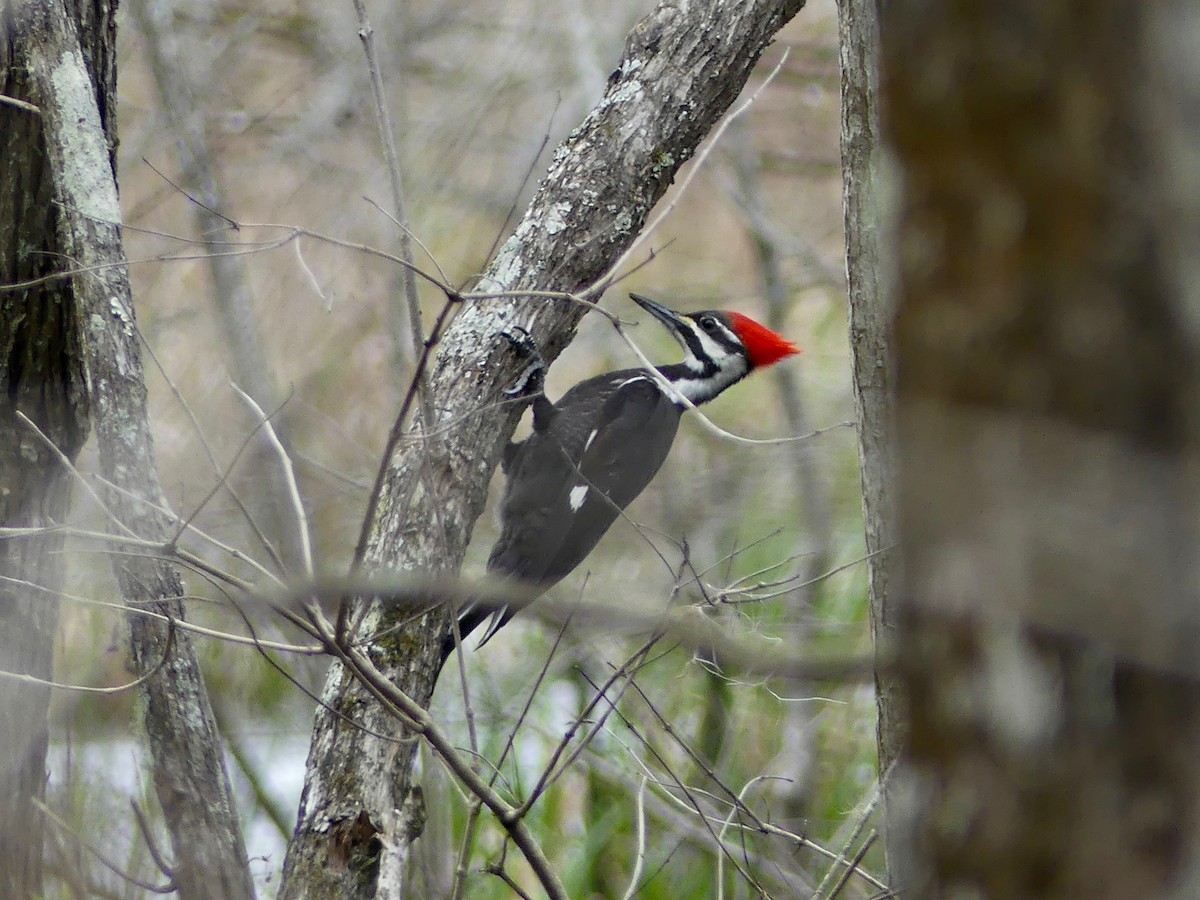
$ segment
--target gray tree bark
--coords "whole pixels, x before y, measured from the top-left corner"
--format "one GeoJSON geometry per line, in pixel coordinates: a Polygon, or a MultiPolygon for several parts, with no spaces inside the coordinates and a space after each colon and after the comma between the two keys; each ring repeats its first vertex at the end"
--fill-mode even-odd
{"type": "MultiPolygon", "coordinates": [[[[883,194],[879,105],[879,24],[881,0],[838,0],[842,109],[841,135],[850,339],[858,430],[865,544],[869,557],[869,615],[877,659],[888,660],[896,643],[893,585],[899,582],[901,558],[895,508],[896,440],[894,401],[895,366],[891,338],[893,311],[881,268],[883,194]]],[[[877,719],[876,736],[879,770],[883,783],[884,839],[890,882],[902,885],[904,853],[895,845],[899,831],[894,822],[896,784],[887,775],[900,754],[904,736],[904,717],[895,676],[880,668],[875,677],[877,719]]]]}
{"type": "MultiPolygon", "coordinates": [[[[489,266],[479,288],[500,291],[543,290],[578,291],[593,284],[632,241],[681,166],[737,96],[770,38],[803,6],[803,0],[785,2],[708,0],[683,5],[663,4],[634,28],[603,99],[556,152],[553,164],[519,226],[489,266]]],[[[494,403],[523,366],[500,332],[516,321],[529,328],[549,361],[559,354],[586,309],[562,301],[507,299],[467,304],[447,331],[429,381],[429,406],[450,429],[433,439],[405,444],[388,462],[364,549],[366,570],[456,572],[484,501],[487,482],[522,409],[494,403]]],[[[400,897],[409,844],[421,832],[420,803],[412,787],[414,743],[397,743],[404,730],[337,664],[330,671],[323,698],[329,709],[318,710],[297,829],[285,863],[280,897],[400,897]]],[[[398,687],[426,707],[431,697],[447,615],[440,609],[409,624],[404,609],[388,613],[372,601],[358,624],[359,635],[397,626],[397,630],[372,645],[371,655],[398,687]]]]}
{"type": "Polygon", "coordinates": [[[883,32],[887,122],[902,174],[897,327],[900,510],[904,541],[905,588],[896,618],[900,671],[912,719],[902,778],[911,788],[908,830],[918,867],[908,897],[1070,898],[1196,896],[1200,782],[1194,751],[1200,731],[1196,541],[1200,331],[1194,274],[1200,190],[1193,165],[1200,156],[1196,82],[1200,21],[1193,4],[1061,3],[1007,0],[985,4],[892,0],[883,32]]]}
{"type": "MultiPolygon", "coordinates": [[[[43,1],[18,5],[12,24],[14,41],[22,45],[29,76],[30,96],[40,111],[43,176],[49,181],[60,257],[76,268],[70,279],[69,309],[78,330],[74,339],[86,371],[87,397],[93,411],[102,473],[113,488],[104,498],[122,528],[149,541],[165,541],[171,533],[166,501],[158,481],[147,417],[145,385],[120,230],[120,214],[111,150],[114,145],[100,114],[114,115],[114,95],[101,93],[85,61],[111,60],[113,20],[106,5],[100,18],[72,19],[61,2],[43,1]],[[92,49],[97,40],[105,52],[97,59],[92,49]]],[[[181,897],[192,898],[252,897],[247,858],[217,733],[195,654],[185,634],[175,634],[173,647],[162,623],[131,615],[132,660],[138,673],[157,672],[143,683],[143,720],[154,768],[155,789],[173,842],[173,879],[181,897]]],[[[178,572],[163,560],[114,554],[113,567],[127,604],[182,619],[182,586],[178,572]]]]}
{"type": "MultiPolygon", "coordinates": [[[[26,416],[72,461],[82,447],[89,428],[84,376],[72,288],[61,281],[0,292],[0,527],[43,528],[66,520],[71,497],[71,474],[18,415],[26,416]]],[[[34,804],[45,797],[50,688],[5,680],[0,686],[0,895],[7,897],[41,896],[42,892],[44,817],[34,804]]],[[[56,269],[60,255],[52,203],[52,182],[47,171],[38,111],[0,101],[0,286],[35,281],[56,269]]],[[[53,533],[38,537],[0,539],[0,671],[51,679],[58,616],[58,590],[62,587],[61,537],[53,533]]],[[[33,104],[35,92],[29,78],[31,44],[19,40],[11,7],[0,8],[0,95],[33,104]]],[[[99,27],[87,27],[89,72],[99,105],[115,97],[114,49],[110,42],[111,10],[102,6],[90,11],[99,27]]],[[[111,116],[103,122],[110,141],[115,135],[111,116]]]]}

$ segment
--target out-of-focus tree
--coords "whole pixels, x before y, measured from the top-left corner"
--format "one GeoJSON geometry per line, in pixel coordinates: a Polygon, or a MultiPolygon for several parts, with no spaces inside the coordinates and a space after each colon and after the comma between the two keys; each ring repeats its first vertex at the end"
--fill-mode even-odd
{"type": "Polygon", "coordinates": [[[908,804],[905,843],[916,867],[901,889],[910,897],[1045,898],[1195,896],[1200,777],[1194,753],[1200,730],[1196,545],[1200,348],[1195,252],[1200,208],[1196,163],[1200,148],[1197,96],[1200,20],[1194,4],[1059,3],[1007,0],[983,4],[891,0],[883,26],[885,128],[900,169],[896,259],[900,516],[905,573],[896,647],[911,722],[907,758],[898,775],[908,804]]]}
{"type": "MultiPolygon", "coordinates": [[[[0,264],[0,285],[33,284],[0,296],[0,527],[39,528],[65,521],[70,507],[71,474],[51,448],[37,438],[37,427],[69,461],[75,459],[88,433],[85,381],[73,292],[69,281],[40,282],[58,266],[58,239],[53,203],[53,181],[48,172],[29,56],[35,44],[20,39],[12,3],[0,8],[0,264]]],[[[44,800],[50,687],[6,679],[0,692],[0,895],[22,897],[41,894],[43,819],[34,802],[44,800]]],[[[56,558],[64,543],[61,534],[52,532],[23,539],[0,539],[0,670],[50,680],[63,569],[56,558]]],[[[101,109],[115,99],[115,54],[107,21],[101,18],[96,27],[79,29],[88,43],[89,72],[101,109]]],[[[115,142],[115,120],[110,116],[103,121],[110,142],[115,142]]]]}
{"type": "MultiPolygon", "coordinates": [[[[1,110],[14,127],[6,130],[5,230],[4,377],[6,387],[2,425],[5,525],[26,526],[32,533],[10,532],[5,543],[5,671],[48,681],[61,574],[55,551],[62,545],[55,529],[66,513],[72,462],[87,432],[86,408],[91,409],[104,481],[105,503],[116,536],[146,541],[142,553],[112,556],[113,570],[129,608],[132,663],[144,701],[142,719],[160,805],[172,839],[171,885],[182,897],[211,898],[253,895],[244,842],[198,662],[188,635],[177,635],[174,622],[184,617],[179,573],[154,547],[168,542],[171,527],[151,445],[140,350],[122,240],[114,163],[115,129],[114,9],[108,4],[70,9],[58,0],[41,0],[4,8],[4,84],[17,95],[1,110]]],[[[2,819],[3,875],[13,897],[41,893],[41,853],[46,755],[45,690],[23,683],[4,699],[4,740],[12,742],[2,819]]]]}

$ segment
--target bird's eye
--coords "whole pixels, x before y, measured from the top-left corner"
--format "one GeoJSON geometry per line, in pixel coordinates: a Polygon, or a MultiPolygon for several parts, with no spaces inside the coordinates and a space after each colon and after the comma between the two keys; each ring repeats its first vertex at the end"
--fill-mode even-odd
{"type": "Polygon", "coordinates": [[[718,323],[714,316],[708,315],[704,315],[698,320],[701,327],[705,332],[711,333],[718,329],[718,323]]]}

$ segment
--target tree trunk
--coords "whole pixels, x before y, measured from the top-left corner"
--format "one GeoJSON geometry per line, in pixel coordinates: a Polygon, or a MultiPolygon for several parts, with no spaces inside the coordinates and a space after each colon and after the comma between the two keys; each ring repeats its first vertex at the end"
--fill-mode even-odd
{"type": "MultiPolygon", "coordinates": [[[[97,83],[84,63],[110,59],[81,44],[80,34],[112,50],[112,19],[72,21],[62,3],[43,0],[18,6],[12,33],[26,55],[32,100],[39,107],[45,177],[50,182],[59,252],[57,266],[68,260],[76,269],[69,282],[70,311],[78,330],[75,340],[87,372],[88,400],[93,411],[102,473],[112,488],[103,499],[123,529],[149,541],[165,541],[171,532],[165,498],[158,482],[147,418],[145,383],[120,231],[120,215],[111,150],[113,135],[102,126],[101,112],[113,119],[114,94],[97,93],[97,83]]],[[[143,683],[144,722],[153,764],[156,791],[173,841],[173,878],[181,898],[252,897],[246,853],[217,734],[195,654],[185,634],[175,634],[173,647],[165,625],[135,614],[130,617],[134,667],[140,674],[158,670],[143,683]]],[[[114,555],[113,567],[127,604],[182,619],[182,584],[175,568],[150,556],[114,555]]]]}
{"type": "MultiPolygon", "coordinates": [[[[889,659],[896,642],[892,587],[901,577],[894,493],[896,475],[894,405],[894,361],[891,343],[892,309],[880,268],[882,195],[878,68],[880,0],[838,0],[842,106],[841,136],[850,337],[858,431],[865,542],[868,555],[870,621],[877,659],[889,659]]],[[[879,773],[882,780],[885,846],[890,884],[904,884],[903,853],[897,846],[895,783],[888,777],[904,742],[904,717],[895,676],[881,669],[876,676],[877,740],[879,773]]]]}
{"type": "MultiPolygon", "coordinates": [[[[678,170],[742,89],[764,47],[804,2],[706,0],[688,5],[664,4],[634,28],[604,97],[555,154],[554,163],[516,231],[488,267],[480,289],[578,291],[596,282],[629,245],[678,170]]],[[[495,403],[523,365],[499,332],[516,321],[529,328],[550,361],[562,350],[585,310],[581,305],[558,301],[507,299],[467,304],[447,332],[428,385],[438,438],[403,445],[388,463],[365,548],[366,569],[456,572],[484,501],[487,482],[522,409],[495,403]],[[440,434],[440,423],[454,424],[440,434]]],[[[281,897],[399,897],[409,844],[421,829],[418,798],[412,792],[414,746],[376,736],[402,737],[402,728],[337,664],[329,672],[323,698],[329,709],[318,709],[297,830],[285,863],[281,897]]],[[[372,602],[359,624],[360,635],[399,625],[371,654],[396,685],[425,707],[432,694],[447,613],[440,609],[406,626],[404,609],[388,614],[372,602]]]]}
{"type": "MultiPolygon", "coordinates": [[[[25,415],[72,461],[84,443],[89,428],[83,370],[72,289],[68,282],[59,281],[0,292],[0,527],[39,528],[66,521],[70,503],[71,474],[18,413],[25,415]]],[[[50,689],[6,679],[0,687],[0,896],[13,897],[41,896],[44,817],[34,803],[45,798],[50,689]]],[[[60,252],[38,110],[0,102],[0,286],[36,281],[59,266],[60,252]]],[[[51,679],[62,575],[60,535],[0,539],[0,671],[51,679]]],[[[0,95],[29,103],[37,102],[29,76],[31,44],[19,40],[12,7],[0,8],[0,95]]],[[[102,4],[86,11],[96,18],[86,23],[88,71],[101,109],[115,97],[115,50],[111,41],[111,9],[102,4]]],[[[115,131],[111,115],[103,121],[110,141],[115,131]]]]}
{"type": "Polygon", "coordinates": [[[1006,0],[986,4],[893,0],[883,31],[887,121],[902,173],[897,334],[901,525],[904,536],[905,602],[898,614],[900,669],[912,716],[903,782],[910,788],[909,835],[920,868],[909,897],[1072,898],[1196,896],[1194,859],[1200,785],[1194,758],[1200,724],[1196,653],[1197,396],[1200,392],[1200,342],[1194,277],[1198,208],[1196,106],[1197,13],[1178,3],[1168,27],[1158,27],[1172,5],[1006,0]],[[1182,150],[1192,169],[1166,164],[1163,147],[1182,150]],[[1190,71],[1186,81],[1167,70],[1171,59],[1190,71]]]}

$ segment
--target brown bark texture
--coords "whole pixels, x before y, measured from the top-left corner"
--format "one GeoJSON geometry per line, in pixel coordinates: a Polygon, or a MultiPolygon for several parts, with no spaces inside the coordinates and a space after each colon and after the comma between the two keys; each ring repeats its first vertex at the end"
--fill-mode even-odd
{"type": "Polygon", "coordinates": [[[904,587],[896,617],[900,670],[911,718],[906,764],[899,775],[910,803],[906,840],[918,868],[904,896],[1020,898],[1195,896],[1185,885],[1196,848],[1200,692],[1195,654],[1197,397],[1200,386],[1200,334],[1186,288],[1175,277],[1185,182],[1162,162],[1161,146],[1179,137],[1194,144],[1151,85],[1164,57],[1158,5],[1010,0],[984,4],[891,0],[883,27],[885,127],[900,167],[897,322],[900,527],[904,537],[904,587]]]}
{"type": "MultiPolygon", "coordinates": [[[[803,6],[802,0],[783,3],[709,0],[685,5],[663,4],[633,28],[602,100],[560,147],[528,210],[476,287],[491,291],[551,290],[576,292],[595,283],[630,244],[684,162],[736,98],[771,37],[803,6]]],[[[429,379],[428,407],[435,412],[434,438],[406,444],[389,460],[365,549],[366,570],[454,572],[460,567],[474,522],[482,510],[488,479],[522,411],[520,405],[495,403],[525,365],[499,333],[516,322],[528,328],[549,361],[563,349],[586,308],[579,304],[553,300],[507,298],[467,304],[446,332],[429,379]]],[[[409,845],[422,827],[412,788],[414,743],[397,743],[404,730],[336,663],[327,680],[323,698],[329,709],[318,710],[297,827],[285,864],[281,898],[400,896],[409,845]]],[[[372,645],[371,655],[397,686],[425,707],[431,697],[447,614],[442,608],[409,624],[404,609],[387,614],[373,602],[358,621],[360,635],[388,628],[388,636],[372,645]]]]}
{"type": "MultiPolygon", "coordinates": [[[[894,399],[895,365],[891,337],[893,311],[881,270],[882,219],[881,144],[879,109],[879,38],[880,0],[838,0],[842,112],[841,136],[850,340],[857,421],[865,542],[869,558],[869,615],[877,659],[889,659],[896,643],[893,586],[899,582],[901,558],[895,508],[896,438],[894,399]]],[[[878,766],[883,786],[884,836],[889,872],[895,878],[903,857],[893,845],[893,786],[888,775],[903,745],[904,717],[897,680],[882,668],[875,677],[876,694],[878,766]]]]}
{"type": "MultiPolygon", "coordinates": [[[[147,417],[146,390],[122,242],[113,158],[113,20],[108,5],[85,9],[44,0],[17,5],[12,27],[13,42],[21,45],[29,78],[29,97],[39,107],[41,177],[47,180],[58,250],[56,266],[68,259],[75,269],[69,281],[56,282],[64,314],[78,329],[66,346],[81,355],[103,476],[112,487],[103,497],[123,533],[162,543],[172,532],[165,498],[158,482],[147,417]]],[[[137,615],[130,617],[133,664],[136,672],[158,671],[143,684],[143,720],[152,761],[155,787],[172,841],[174,882],[181,897],[220,898],[253,896],[247,858],[216,729],[195,654],[185,634],[175,634],[172,646],[166,625],[137,615]]],[[[183,617],[180,575],[169,563],[146,556],[114,555],[114,569],[126,603],[178,619],[183,617]]]]}

